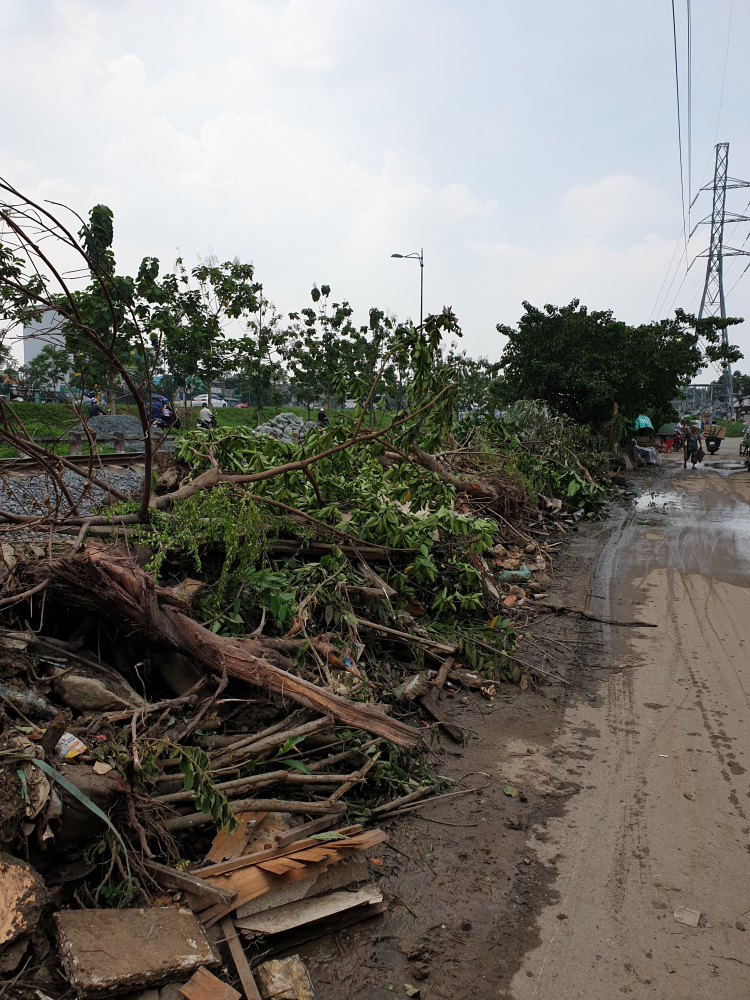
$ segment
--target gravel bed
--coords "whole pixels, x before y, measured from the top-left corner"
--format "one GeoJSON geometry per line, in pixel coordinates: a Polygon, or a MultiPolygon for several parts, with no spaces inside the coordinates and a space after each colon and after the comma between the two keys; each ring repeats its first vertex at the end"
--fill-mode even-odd
{"type": "MultiPolygon", "coordinates": [[[[123,432],[126,437],[140,437],[141,441],[126,441],[125,446],[126,451],[139,452],[143,451],[141,422],[139,418],[131,415],[108,415],[104,414],[90,419],[86,422],[90,429],[103,436],[110,437],[116,433],[123,432]]],[[[161,448],[170,451],[174,449],[174,440],[170,436],[161,448]]],[[[83,432],[83,424],[79,424],[71,430],[83,432]]]]}
{"type": "MultiPolygon", "coordinates": [[[[16,514],[40,514],[46,512],[50,505],[55,508],[57,500],[54,481],[44,474],[34,474],[19,478],[3,477],[0,481],[0,508],[16,514]]],[[[106,468],[98,471],[98,477],[104,479],[114,488],[125,494],[137,489],[143,478],[142,474],[130,470],[116,471],[106,468]]],[[[102,489],[89,486],[87,496],[80,503],[78,510],[83,515],[91,513],[95,507],[102,504],[107,495],[102,489]]],[[[63,481],[74,501],[78,501],[87,485],[86,480],[71,471],[66,471],[63,475],[63,481]]],[[[61,495],[59,509],[60,515],[68,514],[70,507],[61,495]]]]}

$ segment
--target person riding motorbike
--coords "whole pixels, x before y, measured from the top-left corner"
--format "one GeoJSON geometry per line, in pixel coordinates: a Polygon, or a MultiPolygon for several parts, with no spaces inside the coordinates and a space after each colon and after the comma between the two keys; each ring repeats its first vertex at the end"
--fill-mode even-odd
{"type": "Polygon", "coordinates": [[[200,411],[199,418],[197,426],[204,429],[209,429],[217,427],[217,422],[215,417],[211,410],[208,406],[203,406],[200,411]]]}
{"type": "Polygon", "coordinates": [[[317,421],[320,428],[328,426],[330,422],[327,414],[325,409],[321,408],[318,413],[317,417],[317,421]]]}

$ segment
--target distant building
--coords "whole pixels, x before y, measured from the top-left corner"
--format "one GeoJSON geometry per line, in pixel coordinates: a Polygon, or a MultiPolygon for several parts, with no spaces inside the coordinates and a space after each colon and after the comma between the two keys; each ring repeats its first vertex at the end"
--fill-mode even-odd
{"type": "Polygon", "coordinates": [[[50,345],[58,349],[65,347],[65,338],[59,331],[61,316],[52,310],[47,310],[40,320],[36,320],[27,326],[24,326],[21,338],[23,342],[23,364],[27,365],[38,356],[45,346],[50,345]]]}
{"type": "MultiPolygon", "coordinates": [[[[57,349],[65,348],[65,336],[58,331],[62,321],[62,317],[52,309],[45,311],[40,320],[36,320],[24,327],[21,337],[23,344],[23,364],[27,365],[37,357],[46,346],[51,346],[57,349]]],[[[65,394],[68,389],[67,383],[61,382],[54,387],[57,393],[65,394]]]]}

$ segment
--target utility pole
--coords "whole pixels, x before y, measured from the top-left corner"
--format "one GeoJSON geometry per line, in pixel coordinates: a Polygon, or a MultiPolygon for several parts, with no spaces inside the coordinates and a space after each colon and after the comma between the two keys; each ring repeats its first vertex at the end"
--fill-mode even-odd
{"type": "MultiPolygon", "coordinates": [[[[717,143],[716,148],[714,181],[700,190],[713,192],[712,215],[701,222],[710,224],[710,242],[708,252],[699,256],[707,256],[706,277],[698,317],[719,315],[722,319],[727,318],[723,282],[723,258],[727,256],[749,255],[749,251],[724,246],[724,224],[750,221],[750,217],[726,212],[726,193],[728,189],[745,188],[750,187],[750,182],[728,177],[729,143],[717,143]]],[[[728,418],[734,414],[734,405],[731,366],[727,361],[724,372],[724,393],[728,418]]],[[[728,333],[726,327],[722,331],[722,343],[728,347],[728,333]]]]}

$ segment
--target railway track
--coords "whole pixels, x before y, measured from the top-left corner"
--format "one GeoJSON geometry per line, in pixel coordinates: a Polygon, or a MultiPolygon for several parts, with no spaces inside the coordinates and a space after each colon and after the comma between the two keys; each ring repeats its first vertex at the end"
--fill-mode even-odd
{"type": "MultiPolygon", "coordinates": [[[[93,468],[97,469],[101,466],[128,466],[145,460],[145,452],[126,452],[124,453],[107,453],[94,456],[93,468]]],[[[37,459],[24,456],[0,459],[0,473],[12,473],[33,472],[41,468],[37,459]]],[[[90,455],[72,456],[63,456],[66,460],[77,466],[87,467],[90,459],[90,455]]]]}

